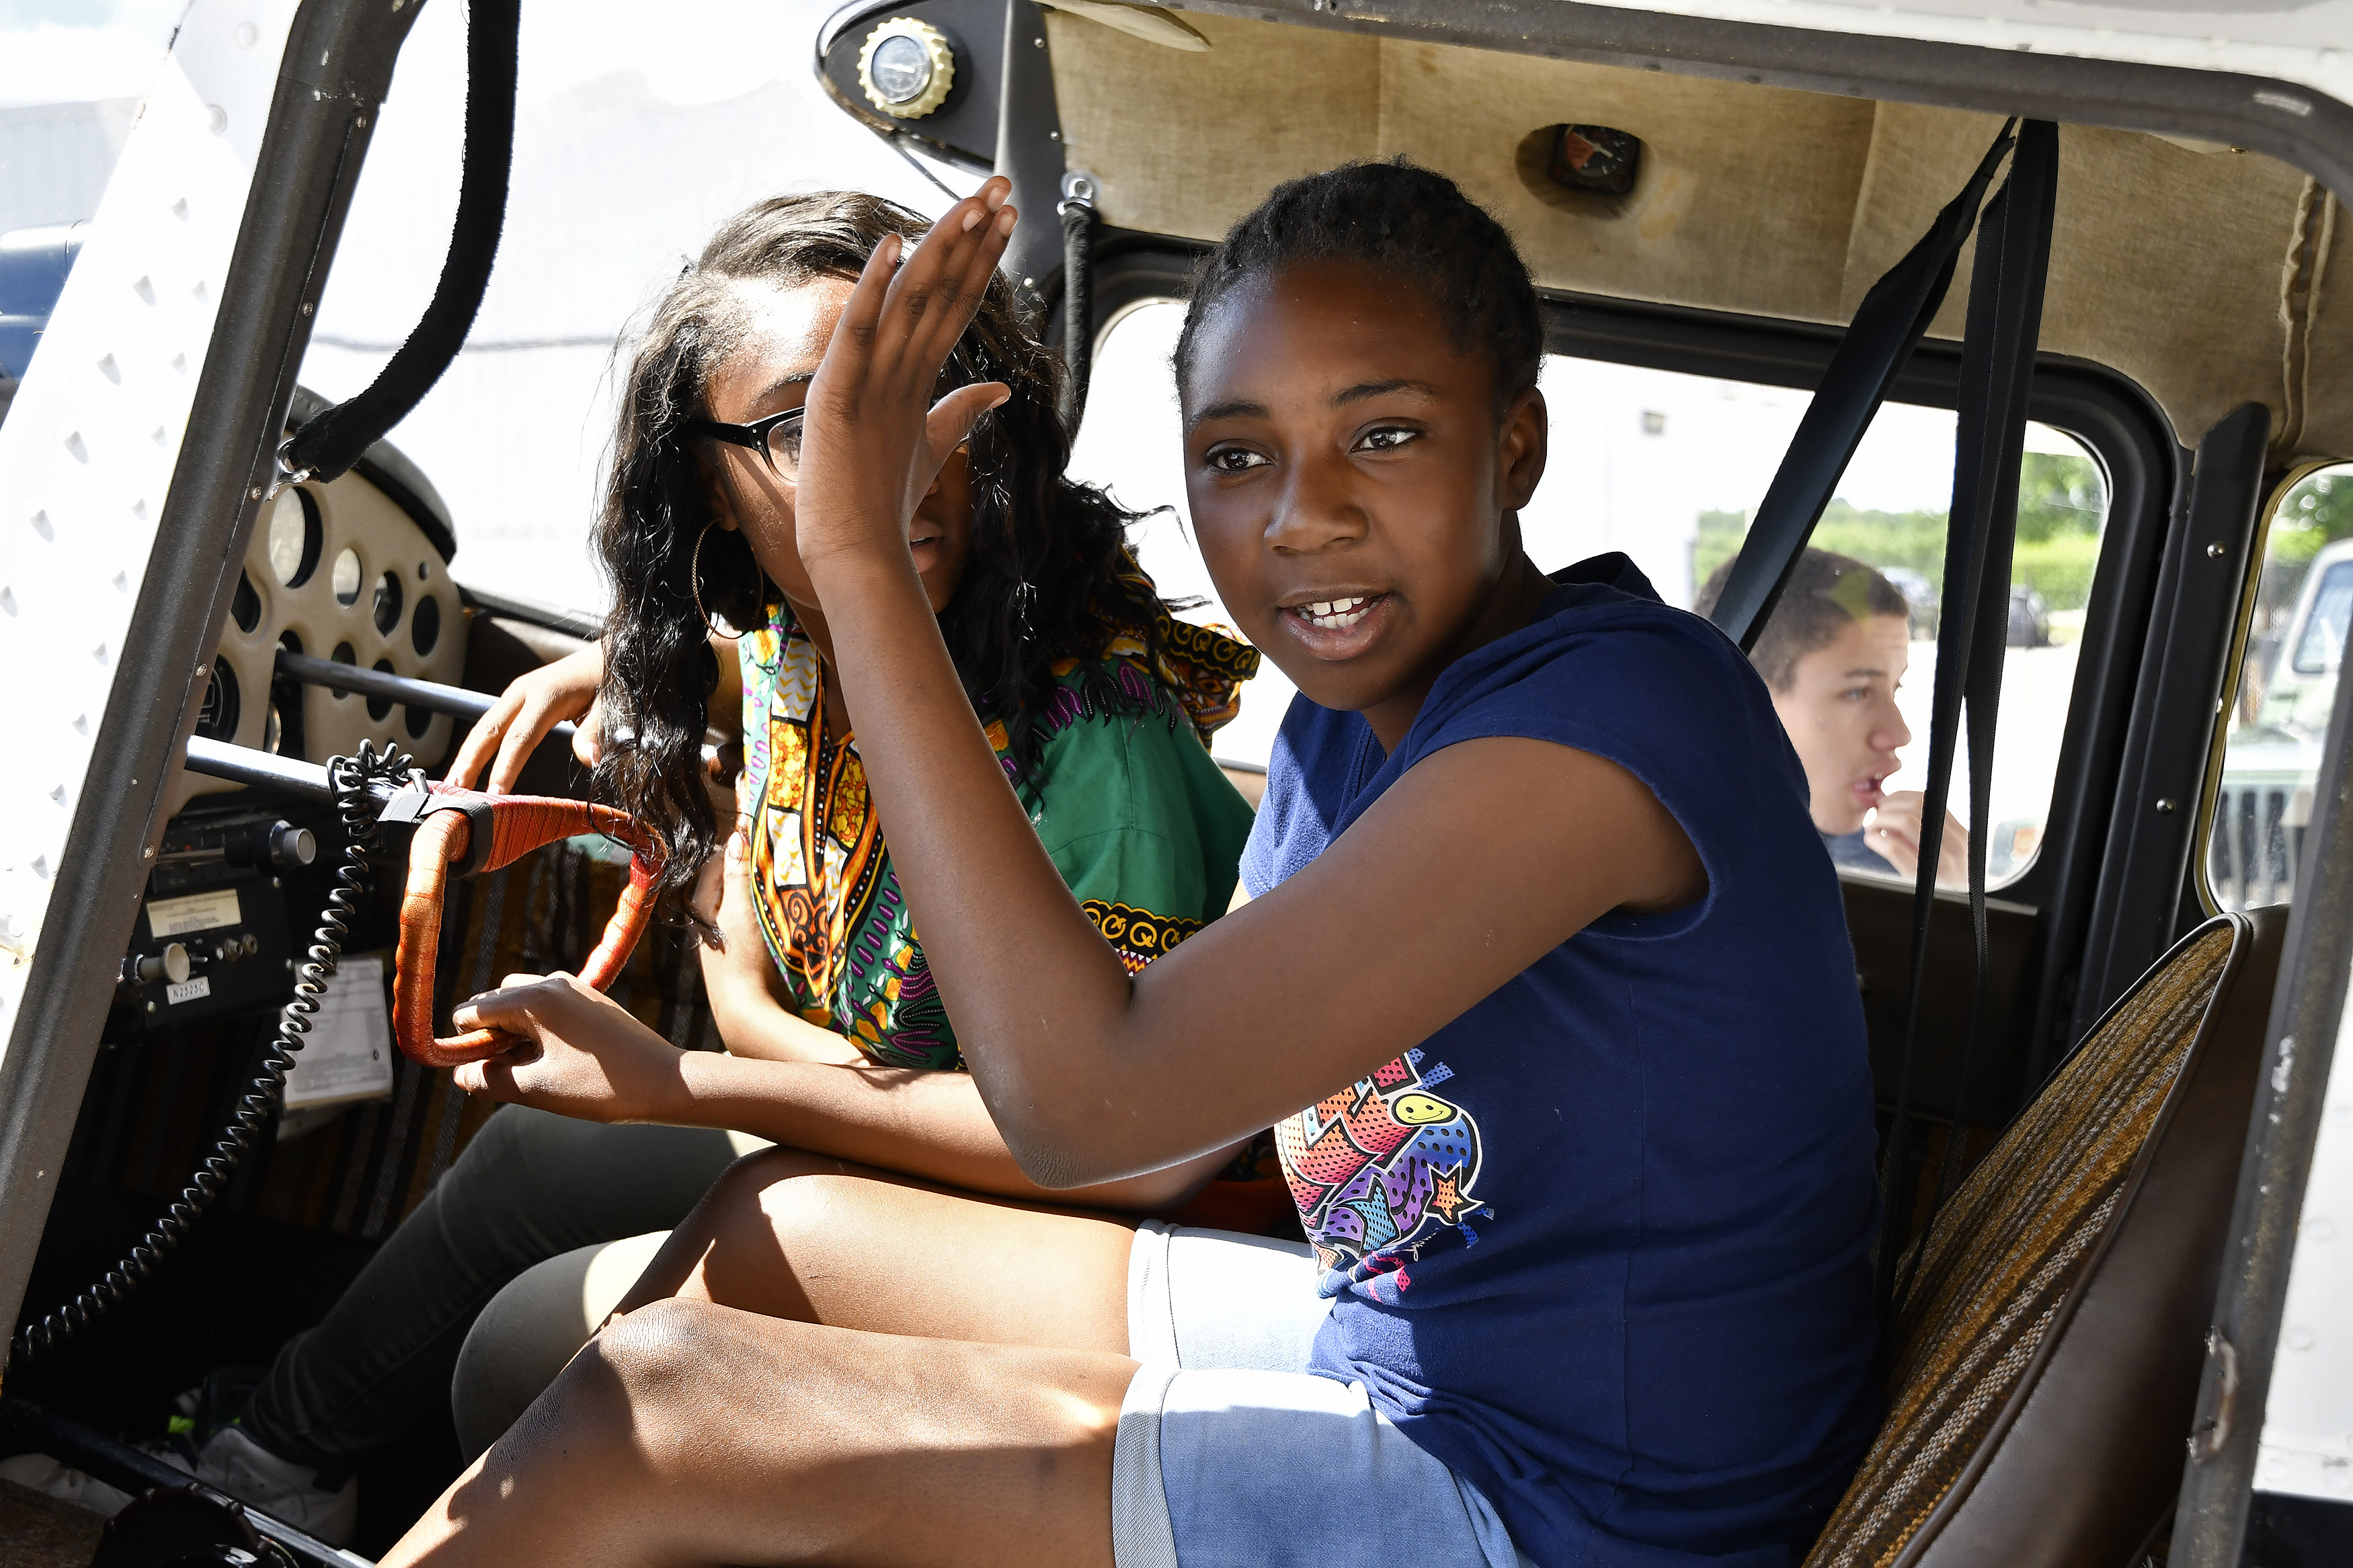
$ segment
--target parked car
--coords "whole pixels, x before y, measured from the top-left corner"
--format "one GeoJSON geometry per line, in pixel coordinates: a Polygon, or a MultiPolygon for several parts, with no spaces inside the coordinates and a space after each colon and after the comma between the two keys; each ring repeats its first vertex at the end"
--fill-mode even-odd
{"type": "Polygon", "coordinates": [[[1910,567],[1881,568],[1881,575],[1902,593],[1910,607],[1912,633],[1915,638],[1933,639],[1937,634],[1941,599],[1936,588],[1923,573],[1910,567]]]}
{"type": "Polygon", "coordinates": [[[2353,539],[2325,545],[2310,563],[2253,721],[2236,730],[2226,745],[2209,850],[2210,886],[2222,908],[2242,909],[2289,901],[2311,808],[2348,626],[2353,624],[2353,539]]]}
{"type": "Polygon", "coordinates": [[[2007,644],[2014,647],[2039,647],[2050,646],[2052,641],[2050,616],[2046,603],[2035,590],[2024,584],[2013,584],[2010,591],[2007,644]]]}

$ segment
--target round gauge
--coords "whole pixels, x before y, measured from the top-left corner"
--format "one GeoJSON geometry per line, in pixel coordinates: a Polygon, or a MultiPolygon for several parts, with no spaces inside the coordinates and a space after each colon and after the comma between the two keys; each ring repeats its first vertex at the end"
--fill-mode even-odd
{"type": "Polygon", "coordinates": [[[860,54],[859,79],[865,97],[873,107],[894,119],[912,120],[930,115],[944,102],[955,81],[955,50],[944,34],[930,24],[910,17],[894,17],[875,27],[865,39],[860,54]]]}

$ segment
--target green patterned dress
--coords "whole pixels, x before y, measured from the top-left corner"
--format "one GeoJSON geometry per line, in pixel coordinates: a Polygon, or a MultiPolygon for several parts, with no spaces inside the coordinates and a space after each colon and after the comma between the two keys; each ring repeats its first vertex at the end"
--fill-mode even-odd
{"type": "MultiPolygon", "coordinates": [[[[825,716],[823,660],[782,605],[767,625],[741,639],[745,765],[738,797],[751,805],[751,862],[762,929],[797,1015],[843,1036],[877,1064],[943,1070],[963,1065],[951,1026],[890,863],[853,737],[825,716]]],[[[1024,778],[1012,764],[1002,723],[987,729],[1046,849],[1082,906],[1133,973],[1226,910],[1252,811],[1207,754],[1206,736],[1238,710],[1237,686],[1257,669],[1257,652],[1211,629],[1163,618],[1160,668],[1148,668],[1144,640],[1127,632],[1114,637],[1104,660],[1110,677],[1130,699],[1148,699],[1155,683],[1182,713],[1104,714],[1087,701],[1075,661],[1056,666],[1054,694],[1037,721],[1046,732],[1036,767],[1024,778]]]]}

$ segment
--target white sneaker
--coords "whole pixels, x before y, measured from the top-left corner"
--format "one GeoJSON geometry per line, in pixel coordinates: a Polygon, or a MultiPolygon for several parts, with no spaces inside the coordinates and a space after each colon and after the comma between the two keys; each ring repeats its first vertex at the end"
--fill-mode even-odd
{"type": "MultiPolygon", "coordinates": [[[[147,1450],[166,1463],[278,1520],[332,1546],[346,1546],[356,1531],[358,1494],[356,1477],[346,1481],[339,1490],[330,1491],[316,1485],[316,1471],[267,1451],[235,1426],[221,1428],[199,1449],[183,1437],[147,1446],[147,1450]]],[[[0,1478],[109,1518],[119,1512],[132,1500],[129,1495],[45,1455],[25,1454],[0,1462],[0,1478]]]]}
{"type": "Polygon", "coordinates": [[[347,1479],[338,1490],[330,1491],[317,1485],[317,1470],[274,1455],[249,1437],[239,1426],[220,1427],[189,1459],[190,1445],[176,1442],[162,1449],[161,1457],[177,1468],[190,1470],[198,1479],[332,1546],[346,1545],[356,1531],[358,1498],[357,1478],[347,1479]]]}
{"type": "Polygon", "coordinates": [[[20,1454],[0,1462],[0,1479],[110,1519],[132,1502],[130,1495],[42,1454],[20,1454]]]}

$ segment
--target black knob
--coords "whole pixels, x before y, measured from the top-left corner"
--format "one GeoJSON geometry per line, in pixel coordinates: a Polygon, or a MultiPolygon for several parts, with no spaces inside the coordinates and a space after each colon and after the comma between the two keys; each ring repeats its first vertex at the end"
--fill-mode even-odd
{"type": "Polygon", "coordinates": [[[259,868],[268,866],[282,869],[309,865],[315,859],[316,839],[311,829],[295,826],[281,819],[250,830],[231,835],[222,847],[223,858],[232,865],[259,868]]]}

